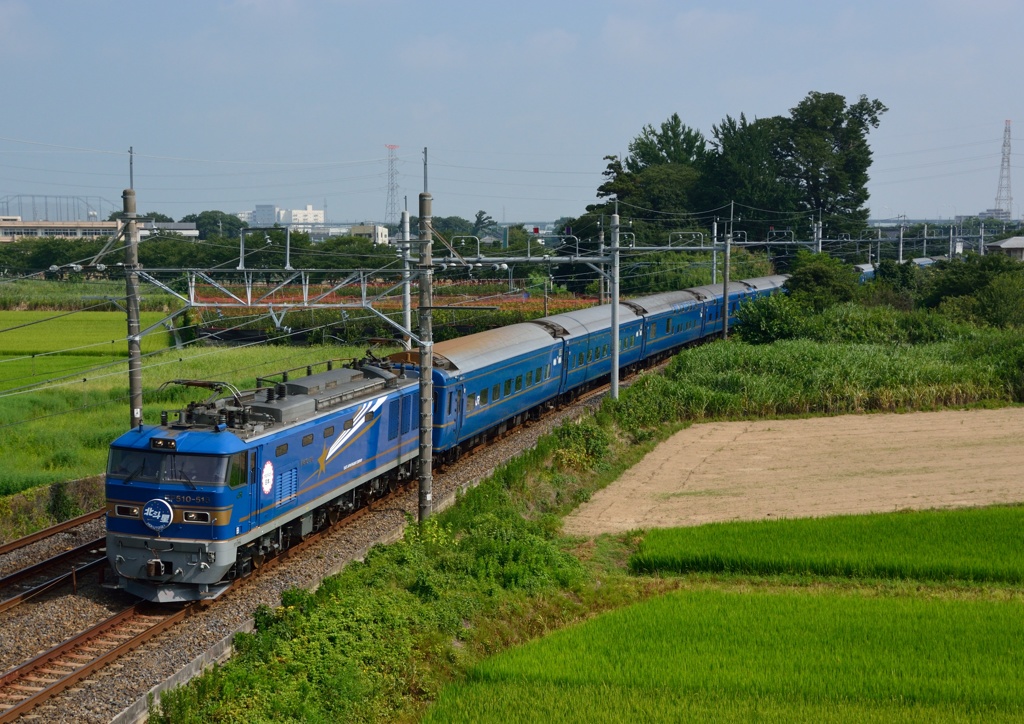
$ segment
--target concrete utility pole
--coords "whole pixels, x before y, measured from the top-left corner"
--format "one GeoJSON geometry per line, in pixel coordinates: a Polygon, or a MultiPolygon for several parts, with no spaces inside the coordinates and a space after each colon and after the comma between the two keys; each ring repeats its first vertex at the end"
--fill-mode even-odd
{"type": "Polygon", "coordinates": [[[717,282],[717,217],[712,223],[711,239],[712,241],[712,284],[718,283],[717,282]]]}
{"type": "Polygon", "coordinates": [[[611,303],[611,335],[612,339],[611,356],[610,395],[613,400],[619,398],[619,359],[620,355],[619,320],[619,254],[620,220],[618,213],[614,213],[612,217],[612,250],[611,303]]]}
{"type": "MultiPolygon", "coordinates": [[[[403,329],[412,330],[411,305],[411,293],[410,284],[411,276],[410,253],[411,240],[410,229],[410,220],[408,209],[404,209],[401,214],[402,237],[403,281],[402,287],[403,293],[403,329]]],[[[403,336],[405,349],[411,349],[411,339],[407,334],[403,336]]]]}
{"type": "Polygon", "coordinates": [[[131,415],[131,427],[136,428],[142,424],[142,396],[140,318],[138,286],[138,250],[139,236],[136,218],[136,199],[134,190],[130,188],[123,191],[123,210],[126,222],[126,236],[125,265],[128,336],[128,350],[129,384],[131,415]]]}
{"type": "MultiPolygon", "coordinates": [[[[432,383],[432,238],[432,196],[425,192],[419,195],[419,227],[421,247],[419,257],[420,286],[419,295],[420,366],[420,433],[419,456],[419,497],[418,520],[422,524],[432,513],[432,434],[433,428],[432,405],[433,394],[432,383]]],[[[426,166],[423,174],[426,181],[426,166]]]]}
{"type": "Polygon", "coordinates": [[[725,234],[724,249],[723,276],[723,324],[722,339],[727,341],[729,328],[729,295],[730,273],[731,251],[732,234],[730,225],[730,230],[725,234]]]}
{"type": "MultiPolygon", "coordinates": [[[[604,304],[606,300],[605,290],[606,280],[604,274],[604,265],[601,265],[601,272],[598,278],[599,283],[598,292],[599,299],[598,300],[599,304],[604,304]]],[[[603,258],[605,254],[604,221],[603,214],[601,220],[599,227],[599,234],[598,238],[599,246],[599,256],[603,258]]]]}
{"type": "Polygon", "coordinates": [[[901,218],[900,222],[899,231],[898,261],[901,265],[904,261],[903,256],[904,230],[904,226],[901,218]]]}
{"type": "Polygon", "coordinates": [[[722,340],[728,340],[729,315],[729,292],[731,249],[732,236],[734,213],[734,202],[730,202],[730,220],[728,230],[725,235],[723,269],[723,323],[722,340]]]}

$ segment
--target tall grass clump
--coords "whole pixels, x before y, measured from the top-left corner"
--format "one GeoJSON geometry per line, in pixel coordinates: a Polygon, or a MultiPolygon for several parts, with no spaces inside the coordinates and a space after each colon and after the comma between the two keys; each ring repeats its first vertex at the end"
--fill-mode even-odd
{"type": "Polygon", "coordinates": [[[921,511],[886,514],[768,521],[719,523],[695,527],[650,530],[629,561],[631,569],[640,573],[667,572],[679,573],[702,572],[771,575],[783,574],[949,581],[1024,583],[1024,506],[939,511],[921,511]]]}
{"type": "Polygon", "coordinates": [[[988,329],[958,340],[912,346],[872,344],[837,345],[800,339],[782,341],[766,346],[733,341],[727,344],[718,342],[691,349],[673,359],[663,376],[648,375],[623,392],[618,403],[610,403],[621,426],[636,435],[667,421],[699,421],[712,419],[921,410],[986,403],[1011,403],[1024,401],[1024,336],[988,329]]]}

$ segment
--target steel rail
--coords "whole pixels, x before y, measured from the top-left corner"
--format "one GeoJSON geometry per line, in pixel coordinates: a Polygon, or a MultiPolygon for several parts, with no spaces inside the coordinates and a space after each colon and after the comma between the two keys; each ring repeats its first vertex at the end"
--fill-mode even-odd
{"type": "Polygon", "coordinates": [[[105,536],[93,540],[69,550],[60,553],[48,559],[19,570],[0,578],[0,590],[17,582],[33,576],[47,569],[63,565],[79,557],[100,550],[105,550],[106,542],[105,536]]]}
{"type": "Polygon", "coordinates": [[[68,688],[186,618],[194,608],[190,606],[172,612],[152,613],[153,607],[147,602],[133,605],[82,633],[46,651],[0,677],[0,722],[11,722],[55,695],[68,688]]]}
{"type": "Polygon", "coordinates": [[[32,598],[70,583],[77,589],[78,576],[104,565],[107,558],[104,556],[73,568],[69,571],[0,601],[0,614],[32,598]]]}
{"type": "Polygon", "coordinates": [[[56,534],[78,526],[103,516],[106,512],[106,508],[104,507],[44,529],[9,542],[0,546],[0,556],[39,541],[56,534]]]}

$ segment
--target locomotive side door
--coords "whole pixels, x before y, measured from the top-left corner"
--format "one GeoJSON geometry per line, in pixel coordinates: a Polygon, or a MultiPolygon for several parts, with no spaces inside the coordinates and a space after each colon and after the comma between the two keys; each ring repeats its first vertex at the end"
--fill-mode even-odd
{"type": "Polygon", "coordinates": [[[249,520],[250,524],[249,529],[257,528],[259,524],[259,513],[261,506],[262,467],[261,462],[260,447],[252,449],[249,453],[249,487],[250,507],[249,520]]]}

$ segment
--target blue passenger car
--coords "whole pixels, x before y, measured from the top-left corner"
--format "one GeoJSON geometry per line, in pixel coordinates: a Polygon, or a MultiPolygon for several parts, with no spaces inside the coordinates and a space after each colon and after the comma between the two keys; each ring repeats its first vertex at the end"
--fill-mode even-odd
{"type": "Polygon", "coordinates": [[[526,322],[438,343],[433,347],[434,421],[434,448],[440,452],[452,450],[462,443],[475,444],[482,432],[526,415],[557,396],[563,365],[563,343],[541,327],[526,322]]]}
{"type": "Polygon", "coordinates": [[[644,318],[644,344],[642,354],[645,359],[657,357],[701,338],[704,334],[703,329],[706,306],[705,301],[691,290],[674,291],[632,299],[624,302],[644,318]]]}
{"type": "MultiPolygon", "coordinates": [[[[529,323],[542,328],[565,344],[565,361],[561,384],[561,394],[569,394],[611,374],[611,305],[601,305],[533,320],[529,323]]],[[[619,366],[626,367],[641,361],[643,336],[643,320],[636,311],[624,304],[619,305],[619,366]]]]}

